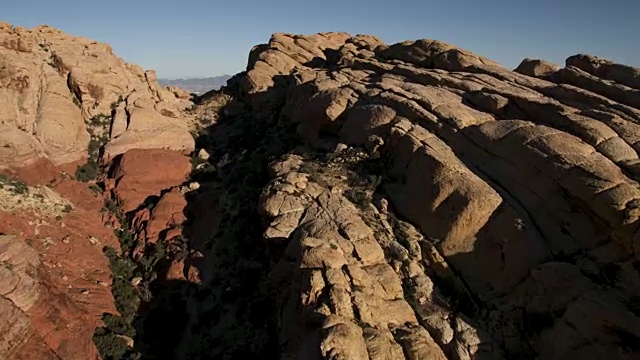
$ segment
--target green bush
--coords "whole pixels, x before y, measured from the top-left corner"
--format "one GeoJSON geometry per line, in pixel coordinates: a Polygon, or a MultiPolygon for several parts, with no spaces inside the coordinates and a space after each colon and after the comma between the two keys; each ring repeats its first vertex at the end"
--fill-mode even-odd
{"type": "Polygon", "coordinates": [[[76,180],[83,182],[87,182],[95,180],[98,176],[100,172],[100,167],[98,163],[94,159],[90,159],[86,164],[80,166],[76,168],[75,176],[76,180]]]}
{"type": "Polygon", "coordinates": [[[107,314],[103,316],[104,327],[97,329],[94,335],[94,341],[103,359],[140,359],[140,353],[128,347],[126,343],[121,336],[135,338],[136,332],[133,324],[136,319],[141,301],[147,301],[151,300],[151,294],[145,286],[155,275],[156,264],[166,256],[167,250],[164,242],[147,246],[143,256],[136,261],[128,256],[130,250],[134,247],[137,240],[135,234],[131,231],[117,199],[107,199],[104,205],[104,210],[114,214],[120,223],[120,228],[114,229],[114,234],[118,237],[122,253],[111,247],[105,247],[105,254],[108,258],[113,282],[111,288],[117,310],[120,315],[107,314]],[[141,277],[143,282],[139,285],[134,286],[131,282],[136,277],[141,277]]]}
{"type": "Polygon", "coordinates": [[[136,264],[126,256],[118,254],[116,250],[108,246],[105,250],[105,255],[109,258],[113,281],[111,289],[114,299],[116,308],[121,315],[107,314],[103,315],[104,327],[97,328],[94,334],[93,339],[103,359],[138,359],[141,357],[139,353],[128,347],[127,343],[122,336],[133,338],[136,334],[133,324],[138,308],[140,300],[136,289],[131,283],[131,279],[135,276],[136,264]]]}
{"type": "Polygon", "coordinates": [[[141,355],[129,347],[125,339],[117,334],[115,334],[104,328],[98,328],[94,334],[93,340],[103,360],[137,360],[141,358],[141,355]]]}
{"type": "Polygon", "coordinates": [[[77,168],[76,171],[75,176],[78,181],[86,182],[95,180],[99,176],[101,171],[99,162],[100,150],[109,140],[108,131],[107,131],[111,121],[111,116],[106,114],[99,114],[92,117],[87,124],[87,130],[91,136],[89,141],[87,150],[88,158],[87,163],[77,168]]]}
{"type": "Polygon", "coordinates": [[[129,320],[120,316],[112,314],[105,313],[103,317],[103,321],[106,328],[116,333],[131,337],[135,336],[135,330],[132,328],[129,320]]]}

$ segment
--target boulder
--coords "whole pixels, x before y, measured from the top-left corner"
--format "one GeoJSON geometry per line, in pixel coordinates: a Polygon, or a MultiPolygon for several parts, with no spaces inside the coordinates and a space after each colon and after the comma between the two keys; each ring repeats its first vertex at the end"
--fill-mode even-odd
{"type": "Polygon", "coordinates": [[[514,71],[526,75],[536,77],[547,77],[551,75],[560,69],[557,65],[551,63],[544,60],[536,59],[531,59],[527,58],[522,61],[514,71]]]}

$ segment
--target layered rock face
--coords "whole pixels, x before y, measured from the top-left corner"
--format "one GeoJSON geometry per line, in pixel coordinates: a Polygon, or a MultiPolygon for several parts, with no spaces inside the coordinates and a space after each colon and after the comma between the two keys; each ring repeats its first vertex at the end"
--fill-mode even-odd
{"type": "MultiPolygon", "coordinates": [[[[238,79],[238,96],[255,110],[279,114],[280,124],[296,123],[298,136],[310,151],[340,156],[351,149],[363,149],[381,165],[381,178],[369,205],[359,208],[352,205],[355,179],[366,174],[332,174],[330,165],[309,166],[318,160],[299,151],[273,164],[271,184],[264,190],[260,206],[266,225],[265,240],[286,247],[272,275],[279,287],[280,340],[288,358],[411,359],[439,358],[460,359],[517,358],[566,359],[630,359],[640,357],[639,277],[640,205],[640,99],[636,99],[640,70],[585,55],[568,58],[566,68],[528,59],[513,72],[487,59],[436,40],[420,40],[388,46],[371,36],[326,33],[309,36],[274,34],[268,44],[257,46],[250,55],[247,73],[238,79]],[[465,299],[466,306],[451,307],[451,299],[465,299]]],[[[365,191],[355,202],[368,198],[365,191]]]]}
{"type": "Polygon", "coordinates": [[[107,116],[109,126],[104,154],[108,159],[134,148],[146,149],[163,148],[188,152],[193,149],[193,140],[188,130],[188,120],[182,111],[193,104],[181,94],[172,92],[159,86],[154,71],[144,71],[136,65],[126,63],[113,54],[109,45],[83,38],[70,36],[58,30],[45,26],[29,29],[14,27],[6,23],[0,23],[0,142],[0,167],[20,166],[40,158],[47,158],[57,165],[79,160],[86,156],[91,135],[86,125],[94,116],[107,116]]]}

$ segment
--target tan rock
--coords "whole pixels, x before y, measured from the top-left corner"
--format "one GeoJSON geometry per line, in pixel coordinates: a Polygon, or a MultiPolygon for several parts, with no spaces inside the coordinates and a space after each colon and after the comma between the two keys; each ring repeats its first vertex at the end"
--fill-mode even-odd
{"type": "Polygon", "coordinates": [[[537,59],[531,59],[527,58],[522,61],[514,71],[526,75],[536,77],[542,77],[551,75],[560,69],[557,65],[551,63],[543,60],[537,59]]]}
{"type": "MultiPolygon", "coordinates": [[[[303,304],[280,298],[282,321],[294,322],[311,312],[325,321],[339,315],[339,330],[330,338],[337,355],[359,357],[362,336],[370,358],[390,358],[401,347],[404,358],[501,359],[503,349],[511,356],[538,356],[542,358],[634,358],[639,352],[631,347],[621,349],[616,336],[636,338],[635,300],[640,294],[640,279],[624,259],[637,258],[640,220],[640,146],[638,69],[585,55],[570,57],[564,70],[542,60],[525,59],[515,71],[453,45],[427,39],[385,46],[379,40],[360,36],[342,39],[338,48],[326,47],[319,38],[277,34],[267,44],[252,49],[246,75],[239,80],[254,112],[283,104],[279,121],[297,125],[300,141],[315,152],[331,152],[340,144],[364,147],[371,155],[369,162],[379,157],[386,181],[379,191],[388,201],[379,212],[372,206],[353,207],[342,199],[359,183],[346,164],[317,161],[290,154],[271,166],[272,181],[262,192],[260,207],[268,243],[288,244],[279,270],[288,281],[281,296],[304,296],[303,304]],[[496,310],[472,319],[450,308],[449,296],[481,312],[488,305],[496,310]],[[309,174],[308,186],[298,186],[294,177],[302,169],[309,174]],[[355,348],[345,349],[334,336],[350,340],[355,348]],[[361,333],[341,319],[351,319],[363,329],[361,333]],[[614,335],[603,324],[617,324],[614,335]],[[399,214],[411,224],[395,219],[399,214]],[[550,319],[536,325],[536,319],[550,319]]],[[[280,338],[294,349],[316,347],[311,339],[326,341],[316,322],[283,332],[280,338]]]]}
{"type": "Polygon", "coordinates": [[[105,153],[111,158],[130,149],[137,148],[149,149],[166,148],[190,152],[193,148],[193,140],[188,131],[189,118],[182,112],[192,103],[181,94],[179,98],[168,90],[160,87],[153,72],[144,72],[138,67],[127,63],[115,56],[108,45],[78,37],[74,37],[48,27],[29,29],[6,26],[0,30],[0,124],[4,129],[0,139],[3,145],[0,168],[24,165],[44,156],[57,165],[77,161],[86,156],[89,137],[85,123],[95,115],[111,114],[113,109],[117,107],[110,133],[111,140],[105,153]],[[129,113],[124,112],[124,103],[130,104],[126,108],[129,113]]]}

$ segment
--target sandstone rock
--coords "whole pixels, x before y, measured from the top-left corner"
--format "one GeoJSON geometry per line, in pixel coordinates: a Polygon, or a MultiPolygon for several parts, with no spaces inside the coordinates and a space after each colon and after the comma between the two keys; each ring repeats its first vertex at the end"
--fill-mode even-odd
{"type": "Polygon", "coordinates": [[[328,47],[321,38],[275,35],[269,43],[252,50],[241,94],[254,111],[280,107],[280,121],[297,125],[300,140],[315,151],[329,152],[341,143],[364,148],[382,158],[386,179],[382,190],[389,202],[379,214],[367,206],[357,209],[342,199],[356,180],[344,185],[342,174],[326,163],[319,172],[311,159],[290,154],[271,167],[272,182],[263,191],[260,202],[267,241],[288,247],[273,275],[277,286],[286,289],[278,299],[281,322],[292,325],[279,334],[292,355],[317,346],[323,354],[329,342],[336,356],[362,357],[362,337],[370,358],[386,358],[401,348],[405,358],[430,358],[469,359],[528,356],[555,359],[572,357],[629,359],[639,355],[634,347],[621,347],[619,337],[635,338],[638,324],[631,304],[640,293],[638,274],[626,271],[625,259],[637,257],[640,194],[638,165],[640,104],[637,94],[640,70],[585,55],[571,57],[563,70],[542,60],[526,60],[513,72],[485,58],[436,40],[410,41],[387,46],[374,39],[339,36],[339,42],[328,47]],[[490,319],[452,312],[439,285],[448,284],[450,296],[469,299],[471,307],[481,312],[494,309],[490,319]],[[295,319],[322,319],[338,326],[333,334],[320,329],[320,322],[295,319]],[[299,173],[308,173],[310,181],[298,186],[299,173]],[[548,319],[544,324],[524,325],[538,317],[548,319]],[[345,348],[335,337],[352,342],[353,348],[345,348]],[[396,214],[413,224],[400,226],[396,214]],[[607,331],[605,323],[615,327],[617,332],[607,331]],[[369,278],[381,279],[382,288],[369,278]]]}
{"type": "MultiPolygon", "coordinates": [[[[111,113],[104,159],[113,161],[105,187],[133,217],[131,226],[141,244],[189,240],[186,257],[167,265],[157,286],[185,286],[179,294],[198,294],[176,305],[187,325],[172,350],[186,358],[208,344],[249,343],[243,353],[259,352],[277,337],[281,358],[392,359],[638,359],[640,278],[637,269],[640,253],[640,87],[640,70],[587,55],[571,56],[562,70],[542,60],[525,59],[515,71],[453,45],[429,39],[386,45],[375,36],[328,33],[312,35],[273,34],[269,42],[251,49],[246,72],[234,78],[225,90],[208,95],[192,113],[207,117],[196,128],[207,126],[216,151],[198,153],[201,160],[225,163],[214,177],[185,183],[192,166],[184,154],[195,148],[187,128],[194,126],[182,110],[191,105],[185,93],[157,86],[156,74],[116,58],[107,45],[68,36],[47,26],[29,30],[0,24],[0,97],[6,101],[0,112],[1,167],[48,157],[55,165],[82,158],[88,139],[86,124],[93,115],[111,113]],[[275,325],[253,329],[246,316],[265,317],[275,325]],[[264,228],[262,248],[254,215],[256,200],[264,228]],[[273,160],[266,185],[261,165],[273,160]],[[268,270],[269,290],[259,282],[268,270]],[[210,330],[215,341],[198,341],[210,330]],[[201,331],[208,318],[213,328],[201,331]],[[223,152],[225,159],[208,158],[223,152]],[[289,144],[295,135],[299,146],[289,144]]],[[[99,227],[101,198],[54,177],[52,193],[28,187],[50,203],[70,205],[56,212],[31,201],[41,197],[19,194],[22,185],[11,184],[0,189],[0,232],[38,236],[32,247],[8,237],[0,237],[0,318],[3,322],[0,357],[84,359],[98,357],[90,338],[100,313],[115,311],[108,287],[107,261],[87,239],[118,246],[110,230],[99,227]],[[64,229],[42,219],[22,220],[27,211],[46,217],[64,217],[64,229]],[[81,279],[87,268],[101,270],[89,284],[81,279]]],[[[139,291],[148,279],[134,278],[139,291]]],[[[204,349],[207,357],[222,349],[204,349]]]]}
{"type": "Polygon", "coordinates": [[[190,100],[191,98],[191,94],[183,89],[177,86],[169,86],[168,85],[167,90],[174,94],[176,98],[184,100],[190,100]]]}
{"type": "Polygon", "coordinates": [[[37,252],[35,250],[16,238],[11,236],[0,236],[0,295],[9,300],[24,312],[28,311],[36,301],[39,294],[38,281],[33,275],[40,264],[37,252]]]}
{"type": "Polygon", "coordinates": [[[640,69],[622,64],[618,64],[605,59],[590,55],[583,54],[579,54],[569,57],[566,61],[567,67],[572,66],[576,67],[598,77],[616,82],[636,89],[640,89],[640,69]]]}
{"type": "MultiPolygon", "coordinates": [[[[285,239],[289,241],[282,265],[289,264],[294,266],[293,277],[275,272],[272,277],[286,276],[287,289],[277,301],[282,305],[282,321],[292,324],[283,330],[293,355],[307,352],[312,336],[320,336],[317,345],[324,356],[342,356],[346,358],[383,359],[396,357],[404,353],[406,358],[415,359],[427,358],[446,359],[442,349],[416,318],[416,312],[448,324],[447,313],[436,313],[424,307],[419,310],[416,301],[402,289],[421,276],[432,290],[423,290],[426,297],[421,301],[433,305],[433,286],[424,271],[415,261],[422,257],[419,250],[413,263],[409,256],[403,255],[407,265],[414,264],[414,272],[405,272],[400,268],[395,270],[389,263],[399,260],[389,254],[405,249],[391,229],[382,235],[367,225],[354,205],[340,195],[335,195],[327,189],[310,187],[290,191],[289,187],[308,176],[297,171],[299,166],[294,156],[272,164],[272,173],[280,175],[263,191],[260,209],[269,224],[264,236],[268,241],[281,242],[285,239]],[[295,324],[309,315],[324,319],[323,329],[295,324]],[[300,296],[300,304],[292,305],[288,297],[291,291],[300,296]]],[[[477,352],[476,346],[484,341],[459,338],[455,344],[469,344],[459,350],[469,358],[477,352]]],[[[447,343],[455,343],[452,329],[447,343]]],[[[387,230],[392,227],[385,222],[387,230]]]]}
{"type": "Polygon", "coordinates": [[[116,158],[108,176],[116,181],[114,193],[122,202],[122,209],[126,212],[136,209],[150,196],[157,196],[163,191],[183,182],[191,170],[189,158],[177,152],[166,150],[137,150],[133,149],[116,158]]]}
{"type": "Polygon", "coordinates": [[[204,149],[200,149],[198,153],[198,158],[205,161],[209,159],[210,157],[209,153],[204,149]]]}
{"type": "Polygon", "coordinates": [[[531,59],[527,58],[522,61],[514,71],[526,75],[536,77],[550,76],[551,75],[560,69],[557,65],[551,63],[543,60],[537,59],[531,59]]]}
{"type": "Polygon", "coordinates": [[[193,140],[188,131],[189,118],[182,111],[192,104],[185,96],[160,87],[153,72],[144,72],[138,67],[127,63],[113,54],[110,46],[87,39],[68,35],[60,31],[44,26],[28,29],[6,26],[0,29],[0,117],[0,142],[3,146],[0,150],[0,168],[25,165],[45,156],[57,165],[77,161],[86,156],[90,137],[85,123],[97,115],[111,115],[114,108],[126,103],[127,113],[117,110],[106,153],[109,158],[133,148],[167,148],[189,152],[193,149],[193,140]]]}
{"type": "Polygon", "coordinates": [[[3,337],[0,343],[0,357],[4,359],[15,359],[24,360],[36,358],[38,359],[49,360],[60,359],[57,355],[47,347],[43,339],[39,337],[31,325],[27,316],[14,304],[10,301],[0,296],[0,316],[3,320],[0,330],[2,330],[3,337]]]}

